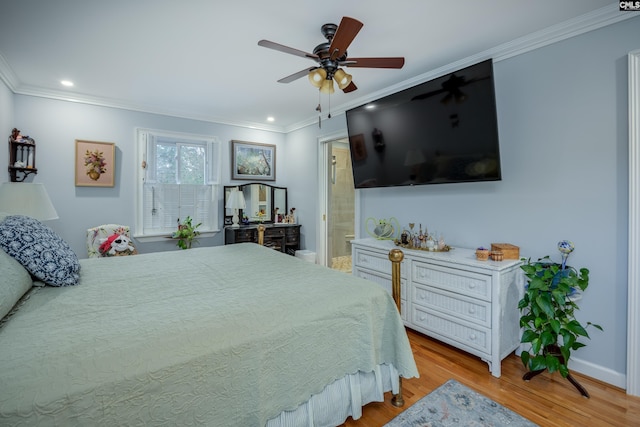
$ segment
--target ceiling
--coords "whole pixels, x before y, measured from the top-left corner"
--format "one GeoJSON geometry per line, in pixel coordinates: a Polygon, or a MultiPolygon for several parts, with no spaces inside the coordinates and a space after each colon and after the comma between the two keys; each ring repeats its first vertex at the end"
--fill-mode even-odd
{"type": "Polygon", "coordinates": [[[610,0],[396,0],[377,7],[366,1],[324,0],[317,4],[304,0],[265,1],[261,0],[230,1],[192,0],[181,2],[173,0],[57,0],[0,0],[0,77],[14,93],[62,99],[285,132],[318,120],[316,107],[321,100],[324,120],[330,111],[335,114],[373,99],[391,88],[402,88],[426,80],[429,74],[461,61],[523,37],[557,28],[559,24],[617,9],[617,3],[610,0]],[[344,15],[363,21],[364,26],[348,49],[350,57],[404,56],[407,60],[401,70],[385,69],[347,68],[359,90],[344,95],[339,89],[330,97],[322,95],[304,77],[289,84],[276,83],[279,79],[314,65],[315,61],[258,46],[257,41],[265,39],[307,52],[325,40],[319,29],[325,23],[338,23],[344,15]],[[71,89],[59,85],[63,78],[75,83],[71,89]],[[267,116],[275,117],[274,123],[267,122],[267,116]]]}

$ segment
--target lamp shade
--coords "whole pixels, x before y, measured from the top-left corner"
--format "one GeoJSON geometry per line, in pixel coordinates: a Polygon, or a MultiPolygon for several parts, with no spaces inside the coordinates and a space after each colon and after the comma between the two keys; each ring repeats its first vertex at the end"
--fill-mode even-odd
{"type": "Polygon", "coordinates": [[[25,215],[41,221],[59,219],[58,215],[53,205],[43,184],[38,183],[3,182],[0,186],[0,212],[16,215],[25,215]]]}
{"type": "Polygon", "coordinates": [[[322,84],[320,88],[320,92],[327,94],[331,94],[335,92],[334,91],[333,80],[329,79],[325,79],[322,84]]]}
{"type": "Polygon", "coordinates": [[[336,83],[341,90],[346,88],[351,82],[352,80],[352,76],[344,71],[343,69],[339,69],[335,72],[334,77],[336,83]]]}
{"type": "Polygon", "coordinates": [[[231,209],[245,209],[246,205],[244,194],[238,190],[236,186],[230,193],[226,203],[225,207],[231,209]]]}
{"type": "Polygon", "coordinates": [[[315,68],[309,72],[308,77],[311,84],[316,87],[319,88],[322,86],[324,81],[326,80],[327,74],[326,70],[322,68],[315,68]]]}

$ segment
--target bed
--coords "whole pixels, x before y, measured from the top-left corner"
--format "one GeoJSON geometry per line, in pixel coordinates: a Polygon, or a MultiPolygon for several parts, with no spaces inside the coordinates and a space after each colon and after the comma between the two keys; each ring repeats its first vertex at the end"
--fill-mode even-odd
{"type": "MultiPolygon", "coordinates": [[[[362,404],[383,400],[384,391],[398,393],[399,379],[419,376],[408,340],[394,301],[386,291],[368,281],[315,265],[252,243],[145,254],[126,257],[80,259],[75,267],[66,259],[59,263],[78,277],[76,286],[46,286],[5,247],[0,252],[0,292],[5,302],[21,294],[14,306],[0,317],[0,425],[178,425],[257,426],[338,425],[348,417],[359,418],[362,404]]],[[[8,238],[0,216],[0,234],[10,244],[15,236],[8,238]]]]}

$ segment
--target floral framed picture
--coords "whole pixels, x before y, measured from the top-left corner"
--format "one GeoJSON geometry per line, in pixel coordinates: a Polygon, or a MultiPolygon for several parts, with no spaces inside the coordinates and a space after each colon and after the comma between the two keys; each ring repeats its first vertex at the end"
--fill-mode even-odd
{"type": "Polygon", "coordinates": [[[114,187],[115,181],[115,143],[89,141],[83,140],[76,140],[75,173],[75,186],[82,186],[105,187],[114,187]]]}
{"type": "Polygon", "coordinates": [[[231,149],[232,153],[231,178],[235,180],[252,180],[275,181],[276,155],[276,147],[274,145],[232,140],[232,145],[231,149]]]}

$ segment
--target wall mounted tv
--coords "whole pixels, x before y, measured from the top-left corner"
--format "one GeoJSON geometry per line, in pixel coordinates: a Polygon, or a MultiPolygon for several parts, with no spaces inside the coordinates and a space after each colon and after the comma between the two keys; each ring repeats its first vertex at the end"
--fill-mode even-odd
{"type": "Polygon", "coordinates": [[[494,87],[492,59],[490,59],[346,111],[346,115],[355,188],[379,187],[485,181],[496,181],[501,179],[497,117],[494,87]]]}

